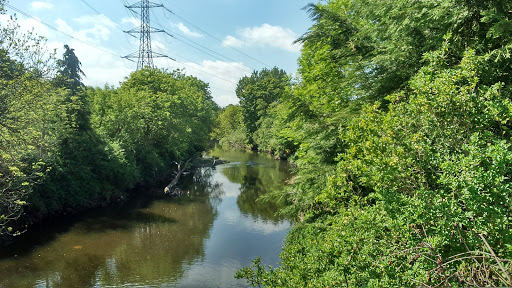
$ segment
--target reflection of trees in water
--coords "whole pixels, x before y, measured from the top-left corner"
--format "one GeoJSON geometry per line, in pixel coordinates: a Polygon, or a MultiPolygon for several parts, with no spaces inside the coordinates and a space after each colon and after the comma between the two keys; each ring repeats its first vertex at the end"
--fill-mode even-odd
{"type": "Polygon", "coordinates": [[[165,198],[135,209],[120,209],[116,211],[108,211],[76,223],[68,232],[56,236],[56,240],[38,248],[30,248],[34,251],[23,257],[0,261],[0,287],[34,287],[39,283],[51,287],[138,286],[172,283],[181,278],[184,272],[184,266],[204,257],[204,242],[208,237],[216,215],[216,208],[223,194],[220,184],[212,182],[212,171],[201,171],[200,178],[198,173],[179,186],[185,192],[184,196],[177,198],[165,198]]]}
{"type": "Polygon", "coordinates": [[[200,168],[195,170],[192,176],[183,180],[179,187],[185,187],[185,191],[181,191],[186,195],[188,191],[191,197],[196,197],[206,196],[206,200],[214,207],[217,207],[220,203],[225,193],[220,183],[214,181],[213,176],[215,168],[208,167],[206,168],[200,168]]]}
{"type": "Polygon", "coordinates": [[[264,220],[276,221],[281,220],[276,215],[279,208],[275,203],[268,201],[258,201],[258,198],[266,194],[270,191],[261,178],[256,177],[252,175],[246,175],[243,179],[241,190],[241,192],[237,198],[237,204],[241,212],[246,215],[251,215],[256,218],[260,218],[264,220]]]}
{"type": "Polygon", "coordinates": [[[264,220],[276,222],[282,219],[276,215],[280,207],[275,203],[270,201],[264,201],[258,200],[262,196],[270,192],[283,189],[285,181],[289,176],[288,170],[283,162],[272,160],[272,165],[267,165],[263,166],[259,164],[259,159],[253,159],[257,161],[250,161],[245,165],[230,166],[223,169],[222,173],[232,182],[241,184],[240,194],[237,198],[237,204],[240,210],[243,214],[264,220]]]}

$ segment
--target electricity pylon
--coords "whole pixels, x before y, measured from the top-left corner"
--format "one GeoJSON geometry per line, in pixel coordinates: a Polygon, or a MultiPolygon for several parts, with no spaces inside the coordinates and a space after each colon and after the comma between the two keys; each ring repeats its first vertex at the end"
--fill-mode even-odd
{"type": "Polygon", "coordinates": [[[138,58],[137,66],[137,70],[141,69],[145,67],[154,68],[153,58],[163,57],[173,59],[166,55],[159,53],[153,52],[151,46],[151,33],[166,32],[161,29],[152,28],[150,24],[150,8],[163,7],[163,5],[154,3],[147,0],[142,0],[139,2],[125,7],[135,12],[134,9],[140,9],[140,17],[141,23],[140,27],[135,28],[124,32],[132,35],[135,34],[140,34],[140,38],[139,51],[128,55],[123,57],[127,59],[138,58]]]}

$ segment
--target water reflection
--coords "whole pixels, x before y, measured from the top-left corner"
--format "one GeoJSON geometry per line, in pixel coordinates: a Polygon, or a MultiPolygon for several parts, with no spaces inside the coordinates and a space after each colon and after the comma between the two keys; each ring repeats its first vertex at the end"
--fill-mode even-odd
{"type": "Polygon", "coordinates": [[[273,159],[268,155],[245,152],[224,151],[219,149],[211,153],[223,159],[230,159],[237,160],[237,162],[232,163],[222,170],[222,174],[226,176],[231,182],[241,184],[240,192],[237,198],[237,204],[240,210],[243,214],[252,216],[254,218],[277,223],[283,219],[276,215],[280,207],[275,203],[264,201],[257,201],[260,197],[270,192],[283,189],[285,182],[290,176],[288,163],[284,161],[277,161],[273,159]]]}
{"type": "MultiPolygon", "coordinates": [[[[245,284],[233,278],[234,273],[240,268],[249,264],[254,257],[262,256],[266,264],[276,265],[280,248],[289,226],[288,222],[280,220],[273,215],[277,208],[274,204],[255,202],[256,197],[274,189],[280,189],[288,176],[286,167],[280,162],[253,154],[224,152],[221,156],[232,163],[219,166],[215,169],[204,169],[181,182],[180,187],[186,196],[175,198],[149,199],[143,196],[117,208],[101,209],[61,223],[24,235],[27,240],[10,247],[0,249],[0,287],[216,287],[239,287],[245,284]]],[[[150,194],[161,192],[160,187],[150,194]]]]}

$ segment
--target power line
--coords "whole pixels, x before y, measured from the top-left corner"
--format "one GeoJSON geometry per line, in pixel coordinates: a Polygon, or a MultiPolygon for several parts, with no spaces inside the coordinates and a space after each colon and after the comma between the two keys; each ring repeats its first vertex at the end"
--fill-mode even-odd
{"type": "MultiPolygon", "coordinates": [[[[239,84],[234,82],[233,82],[224,78],[218,77],[215,75],[207,72],[203,70],[199,69],[187,64],[177,60],[174,60],[175,63],[178,63],[188,67],[207,74],[218,78],[227,82],[229,82],[233,84],[239,84]]],[[[222,91],[231,93],[234,91],[230,90],[227,90],[223,88],[212,86],[211,87],[211,83],[207,83],[209,86],[209,88],[217,90],[222,90],[222,91]]],[[[191,61],[194,64],[199,65],[201,64],[199,64],[191,61]]],[[[185,59],[189,61],[188,59],[184,58],[185,59]]],[[[184,67],[183,69],[185,69],[184,67]]]]}
{"type": "Polygon", "coordinates": [[[86,1],[84,0],[80,0],[91,9],[97,13],[97,14],[101,15],[103,13],[101,13],[97,10],[91,5],[86,1]]]}
{"type": "Polygon", "coordinates": [[[194,27],[205,34],[221,43],[226,46],[227,46],[236,51],[255,61],[256,61],[268,68],[270,68],[270,65],[266,64],[263,62],[255,58],[236,48],[228,44],[209,33],[203,29],[197,26],[191,22],[173,12],[173,11],[164,6],[163,5],[163,9],[164,9],[178,18],[182,20],[188,24],[194,27]]]}
{"type": "MultiPolygon", "coordinates": [[[[217,59],[224,61],[216,56],[202,50],[186,42],[182,39],[180,39],[162,29],[158,29],[150,28],[152,32],[162,32],[171,37],[185,44],[217,59]]],[[[185,37],[181,37],[195,44],[222,57],[231,61],[236,62],[236,61],[230,58],[208,48],[192,40],[185,37]]],[[[135,7],[130,6],[126,0],[121,0],[132,14],[134,16],[140,15],[134,10],[131,8],[138,8],[145,3],[141,2],[137,3],[135,7]]],[[[188,66],[191,68],[220,79],[226,81],[236,84],[236,83],[226,79],[210,73],[203,70],[198,69],[192,66],[188,66]]],[[[101,13],[85,0],[80,0],[85,4],[92,10],[101,16],[103,14],[101,13]]],[[[133,29],[127,32],[130,36],[135,37],[132,33],[140,33],[141,29],[133,29]]],[[[227,63],[243,72],[247,72],[246,69],[243,69],[237,66],[232,63],[227,63]]],[[[153,54],[159,57],[164,57],[175,60],[167,56],[159,53],[153,52],[153,54]]],[[[129,55],[124,57],[122,57],[131,60],[128,58],[136,58],[135,52],[129,55]]],[[[160,4],[154,4],[152,3],[148,6],[155,7],[164,7],[160,4]]],[[[195,64],[200,66],[200,64],[194,62],[189,59],[183,58],[195,64]]],[[[156,19],[161,26],[164,26],[160,24],[157,17],[156,19]]],[[[185,65],[185,63],[181,63],[185,65]]]]}
{"type": "MultiPolygon", "coordinates": [[[[185,36],[178,36],[202,48],[228,60],[236,63],[237,61],[233,59],[215,51],[185,36]]],[[[202,52],[219,60],[223,61],[225,61],[217,56],[211,54],[191,45],[185,42],[181,39],[179,39],[175,36],[171,35],[168,35],[183,43],[202,52]]],[[[163,26],[159,21],[157,16],[156,18],[157,22],[160,26],[163,26]]],[[[251,67],[250,68],[250,69],[255,70],[257,70],[251,67]]],[[[236,68],[240,69],[239,67],[236,68]]],[[[252,72],[253,71],[248,71],[250,72],[252,72]]],[[[248,72],[247,71],[243,71],[246,72],[248,72]]]]}
{"type": "MultiPolygon", "coordinates": [[[[129,9],[127,10],[131,13],[132,17],[136,18],[138,21],[139,16],[139,15],[140,14],[135,11],[131,9],[129,9]]],[[[125,0],[121,0],[123,4],[123,6],[128,7],[126,6],[130,6],[130,4],[125,0]]]]}
{"type": "Polygon", "coordinates": [[[166,35],[167,35],[182,43],[199,51],[205,54],[213,57],[217,59],[222,61],[227,64],[234,67],[239,70],[245,73],[248,72],[252,72],[248,69],[250,68],[244,69],[236,65],[234,65],[234,63],[229,62],[225,62],[224,60],[201,49],[186,42],[182,39],[178,38],[173,35],[166,33],[166,35]]]}
{"type": "Polygon", "coordinates": [[[75,37],[51,25],[17,8],[7,3],[6,2],[5,6],[31,19],[35,20],[49,28],[66,36],[70,38],[80,42],[86,45],[103,52],[117,57],[122,57],[109,51],[102,48],[96,46],[85,41],[75,37]]]}
{"type": "MultiPolygon", "coordinates": [[[[240,71],[245,73],[250,72],[252,72],[251,69],[244,66],[243,68],[239,66],[235,65],[235,63],[239,63],[237,61],[232,59],[213,50],[209,49],[209,48],[186,37],[182,36],[178,36],[172,35],[166,32],[163,32],[167,35],[180,42],[201,52],[212,57],[221,61],[231,66],[232,66],[240,71]],[[217,56],[212,54],[213,52],[214,53],[232,62],[227,62],[223,59],[222,59],[217,56]],[[194,44],[198,46],[200,47],[195,46],[191,44],[186,42],[187,41],[191,42],[194,44]],[[212,53],[206,52],[211,51],[212,53]],[[204,49],[208,51],[202,50],[204,49]]],[[[157,16],[156,18],[156,22],[161,26],[163,26],[160,22],[157,16]]],[[[252,69],[255,70],[253,67],[252,69]]]]}
{"type": "MultiPolygon", "coordinates": [[[[85,41],[75,37],[47,23],[19,9],[11,5],[6,3],[5,6],[10,9],[23,15],[31,19],[35,20],[44,25],[50,29],[60,33],[68,37],[98,50],[116,57],[123,57],[113,53],[109,51],[96,46],[89,43],[85,41]]],[[[167,56],[166,57],[172,60],[182,64],[190,68],[219,79],[233,84],[237,84],[237,83],[206,71],[195,67],[186,63],[179,61],[173,59],[167,56]]],[[[185,57],[181,56],[180,57],[196,65],[201,66],[200,64],[193,61],[185,57]]],[[[162,55],[158,53],[154,54],[162,55]]],[[[231,92],[226,90],[224,91],[231,92]]],[[[127,59],[131,61],[133,60],[127,59]]],[[[218,89],[220,88],[215,88],[218,89]]]]}
{"type": "MultiPolygon", "coordinates": [[[[139,18],[138,20],[139,14],[134,11],[130,9],[125,9],[125,12],[128,17],[128,19],[132,18],[137,20],[138,22],[139,18]]],[[[128,2],[125,0],[120,0],[123,6],[129,6],[128,2]]],[[[134,35],[126,33],[121,29],[122,32],[131,36],[131,37],[138,38],[134,36],[134,35]]],[[[140,25],[139,23],[138,25],[140,25]]]]}
{"type": "MultiPolygon", "coordinates": [[[[180,63],[188,67],[201,72],[207,74],[211,76],[227,82],[234,84],[239,84],[236,82],[234,82],[230,80],[220,77],[216,75],[195,67],[183,62],[176,60],[176,62],[180,63]]],[[[200,66],[200,64],[199,64],[181,56],[181,58],[191,62],[192,63],[200,66]]]]}
{"type": "MultiPolygon", "coordinates": [[[[216,54],[221,56],[226,59],[233,62],[238,63],[238,62],[228,57],[214,51],[190,39],[182,36],[180,36],[180,37],[201,47],[216,54]]],[[[225,61],[217,56],[216,56],[202,50],[192,45],[187,43],[183,40],[173,36],[176,40],[180,41],[185,44],[198,50],[219,60],[223,61],[225,61]]],[[[228,62],[229,64],[243,72],[252,72],[249,68],[247,69],[243,69],[228,62]]]]}
{"type": "MultiPolygon", "coordinates": [[[[173,60],[188,67],[206,74],[221,80],[232,83],[233,84],[238,84],[238,83],[211,73],[204,70],[200,69],[178,60],[173,60]]],[[[178,57],[190,62],[190,63],[195,64],[199,66],[201,66],[202,65],[194,61],[183,56],[176,55],[178,56],[178,57]]]]}
{"type": "MultiPolygon", "coordinates": [[[[225,81],[235,84],[238,84],[234,82],[210,73],[201,69],[199,69],[186,63],[178,62],[180,63],[187,66],[188,67],[201,72],[222,80],[225,81]]],[[[84,0],[80,0],[83,2],[90,8],[97,13],[101,15],[101,13],[93,7],[84,0]]],[[[165,30],[161,29],[156,29],[152,32],[162,32],[176,39],[174,36],[166,32],[165,30]]],[[[153,52],[153,55],[156,55],[161,57],[165,57],[175,61],[177,61],[165,55],[159,53],[153,52]]],[[[182,58],[194,64],[201,66],[201,64],[195,62],[187,58],[180,56],[182,58]]],[[[138,33],[139,29],[132,29],[131,32],[134,33],[138,33]]],[[[129,9],[128,10],[130,11],[136,14],[133,15],[137,15],[135,10],[129,9]]],[[[66,36],[71,37],[75,39],[72,35],[65,34],[66,36]]],[[[128,2],[126,0],[122,0],[123,4],[128,2]]],[[[129,56],[127,59],[131,61],[132,61],[129,56]]],[[[113,56],[117,56],[119,55],[115,55],[113,56]]]]}
{"type": "MultiPolygon", "coordinates": [[[[240,67],[234,64],[235,63],[226,62],[222,59],[203,50],[186,42],[182,39],[178,38],[173,35],[170,34],[164,30],[162,30],[164,34],[165,34],[176,40],[197,50],[203,53],[211,56],[222,61],[227,64],[236,68],[241,71],[245,73],[250,72],[249,68],[243,69],[240,67]]],[[[230,58],[216,52],[207,48],[196,42],[192,41],[185,37],[181,37],[196,44],[222,56],[227,59],[229,59],[232,61],[236,62],[235,60],[231,60],[230,58]]],[[[210,75],[217,78],[234,83],[234,82],[224,79],[226,78],[219,77],[216,75],[211,74],[205,71],[194,68],[196,67],[191,67],[191,68],[202,72],[210,75]]],[[[197,65],[201,66],[202,65],[191,60],[184,57],[181,57],[197,65]]],[[[160,22],[158,18],[159,17],[155,17],[156,22],[161,26],[163,26],[160,22]]],[[[238,77],[236,76],[230,75],[230,76],[234,77],[238,77]]],[[[169,43],[167,40],[165,42],[169,43]]]]}
{"type": "MultiPolygon", "coordinates": [[[[234,82],[228,79],[224,78],[201,69],[195,67],[183,62],[179,61],[180,60],[169,58],[171,59],[178,63],[182,64],[188,67],[201,72],[209,75],[216,78],[224,81],[229,82],[233,84],[237,84],[237,82],[234,82]]],[[[175,56],[176,56],[190,62],[190,63],[195,64],[199,66],[203,66],[195,61],[180,55],[175,54],[175,56]]],[[[223,71],[217,70],[220,73],[224,73],[223,71]]],[[[234,77],[235,79],[235,76],[231,76],[234,77]]]]}

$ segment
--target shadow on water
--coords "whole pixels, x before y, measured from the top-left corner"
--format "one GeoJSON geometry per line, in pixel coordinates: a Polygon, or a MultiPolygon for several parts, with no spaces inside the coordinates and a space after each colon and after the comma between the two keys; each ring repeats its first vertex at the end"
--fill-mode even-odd
{"type": "Polygon", "coordinates": [[[141,191],[143,195],[137,196],[138,194],[127,202],[115,203],[107,208],[97,208],[91,209],[85,212],[66,215],[61,215],[58,217],[53,217],[35,225],[30,226],[27,231],[19,236],[14,243],[0,248],[0,260],[8,258],[26,256],[34,252],[35,249],[57,240],[60,235],[70,232],[74,226],[81,222],[85,223],[90,222],[89,228],[91,232],[97,229],[129,229],[128,220],[131,217],[125,217],[127,213],[135,213],[133,209],[144,209],[150,206],[154,198],[148,197],[146,191],[141,191]],[[115,221],[115,216],[122,216],[124,221],[115,221]]]}
{"type": "MultiPolygon", "coordinates": [[[[185,180],[182,189],[189,194],[178,198],[162,197],[137,197],[120,206],[94,210],[79,216],[65,217],[59,221],[54,221],[24,234],[22,240],[0,251],[0,287],[72,287],[135,286],[156,285],[155,281],[165,283],[176,281],[184,274],[183,265],[204,257],[204,241],[207,239],[217,213],[215,204],[222,195],[220,184],[211,183],[211,174],[207,172],[185,180]]],[[[154,193],[143,193],[151,195],[159,193],[160,189],[154,193]]]]}
{"type": "Polygon", "coordinates": [[[124,217],[118,217],[114,218],[106,217],[99,217],[97,218],[84,220],[80,225],[84,226],[82,230],[86,233],[104,233],[110,230],[128,230],[132,229],[137,226],[143,224],[147,225],[153,223],[174,224],[178,223],[176,219],[164,216],[149,212],[137,211],[132,211],[124,217]]]}

